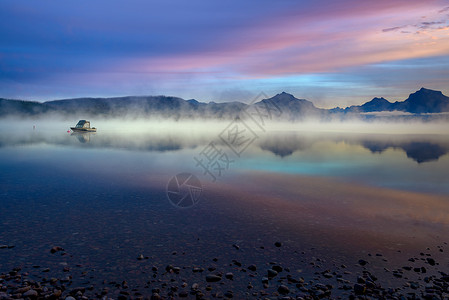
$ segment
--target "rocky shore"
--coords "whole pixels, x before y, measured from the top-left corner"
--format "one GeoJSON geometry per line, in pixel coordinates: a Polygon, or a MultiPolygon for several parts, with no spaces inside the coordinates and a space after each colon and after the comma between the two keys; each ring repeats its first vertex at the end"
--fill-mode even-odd
{"type": "MultiPolygon", "coordinates": [[[[92,278],[88,269],[79,264],[72,265],[60,263],[51,267],[38,265],[29,265],[18,266],[10,270],[0,270],[0,299],[63,299],[67,300],[82,299],[218,299],[380,299],[449,299],[449,266],[447,262],[440,263],[432,253],[443,253],[446,243],[433,249],[428,248],[412,257],[403,257],[403,266],[399,268],[378,267],[382,264],[389,265],[388,259],[382,253],[368,254],[364,257],[347,259],[348,265],[327,261],[328,258],[307,257],[307,253],[295,253],[304,256],[307,267],[316,270],[312,273],[298,272],[297,267],[270,261],[260,264],[250,263],[250,256],[242,260],[233,259],[224,262],[217,258],[207,261],[200,265],[177,265],[169,261],[165,264],[153,264],[152,259],[144,254],[136,254],[136,263],[144,266],[148,272],[141,272],[144,284],[133,286],[127,279],[124,273],[122,281],[108,281],[103,278],[92,278]]],[[[69,255],[63,247],[55,246],[49,250],[52,255],[63,258],[69,255]]],[[[0,251],[14,251],[14,246],[2,245],[0,251]]],[[[283,242],[276,242],[269,247],[282,248],[283,242]]],[[[235,244],[228,248],[239,251],[240,247],[235,244]]]]}

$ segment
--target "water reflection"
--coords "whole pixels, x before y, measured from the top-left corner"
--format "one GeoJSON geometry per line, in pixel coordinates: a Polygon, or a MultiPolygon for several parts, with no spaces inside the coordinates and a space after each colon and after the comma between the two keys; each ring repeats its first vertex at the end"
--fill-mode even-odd
{"type": "Polygon", "coordinates": [[[357,135],[338,135],[320,134],[312,136],[307,134],[283,133],[278,133],[278,135],[268,137],[260,141],[259,147],[264,150],[269,151],[282,158],[287,157],[298,151],[306,151],[318,142],[326,141],[330,141],[335,144],[344,143],[361,146],[374,154],[381,154],[390,149],[400,150],[406,153],[408,158],[418,163],[423,163],[437,160],[441,157],[449,153],[449,143],[446,137],[437,135],[434,136],[412,135],[397,137],[398,136],[380,135],[361,136],[357,135]]]}
{"type": "Polygon", "coordinates": [[[419,141],[412,141],[408,142],[396,143],[388,142],[384,143],[377,141],[362,141],[361,145],[368,149],[373,153],[381,153],[390,148],[403,150],[407,155],[407,157],[419,163],[423,163],[438,160],[442,156],[448,153],[448,149],[447,145],[441,144],[437,142],[419,141]]]}
{"type": "MultiPolygon", "coordinates": [[[[250,151],[263,150],[283,159],[298,153],[308,153],[318,143],[328,142],[326,146],[329,153],[332,153],[332,149],[343,143],[355,147],[362,147],[374,155],[388,155],[384,153],[389,149],[402,151],[410,159],[420,164],[438,160],[443,156],[449,153],[449,142],[446,136],[438,135],[386,135],[366,134],[362,135],[352,134],[307,133],[289,132],[269,132],[259,137],[251,146],[250,151]]],[[[29,146],[41,144],[77,147],[104,148],[138,151],[154,151],[159,152],[176,151],[186,149],[192,149],[203,146],[212,141],[220,142],[217,136],[208,134],[193,136],[188,136],[172,132],[158,133],[128,133],[124,132],[116,133],[111,132],[105,133],[80,133],[58,134],[34,131],[26,134],[0,134],[0,147],[29,146]]]]}
{"type": "Polygon", "coordinates": [[[75,136],[79,141],[79,142],[84,143],[89,143],[91,138],[91,135],[96,133],[86,132],[75,132],[71,133],[71,136],[75,136]]]}

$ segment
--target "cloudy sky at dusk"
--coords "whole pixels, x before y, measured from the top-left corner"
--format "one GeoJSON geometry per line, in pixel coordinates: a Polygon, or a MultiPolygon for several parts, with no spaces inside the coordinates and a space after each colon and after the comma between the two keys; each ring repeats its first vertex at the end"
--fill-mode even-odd
{"type": "Polygon", "coordinates": [[[40,100],[90,96],[157,95],[174,95],[187,99],[194,98],[201,101],[249,101],[260,92],[272,95],[284,91],[312,101],[319,107],[343,106],[362,103],[376,96],[383,96],[392,101],[403,100],[411,93],[423,87],[439,90],[449,96],[449,0],[395,0],[363,1],[357,0],[319,1],[158,1],[35,1],[8,0],[0,2],[0,97],[40,100]]]}

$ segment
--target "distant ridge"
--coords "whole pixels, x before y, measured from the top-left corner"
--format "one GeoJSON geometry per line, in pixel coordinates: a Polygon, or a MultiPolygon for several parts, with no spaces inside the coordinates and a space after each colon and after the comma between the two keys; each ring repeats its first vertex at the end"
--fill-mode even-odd
{"type": "MultiPolygon", "coordinates": [[[[186,100],[177,97],[165,96],[127,96],[125,97],[101,98],[81,98],[47,101],[42,103],[38,102],[6,99],[0,98],[0,118],[9,116],[28,117],[42,116],[53,113],[82,118],[89,117],[125,117],[134,118],[158,116],[163,118],[186,119],[202,118],[223,119],[234,118],[249,105],[240,102],[210,103],[200,102],[194,99],[186,100]]],[[[282,111],[281,120],[303,120],[309,118],[317,118],[323,120],[337,118],[343,119],[349,116],[357,116],[361,118],[369,118],[364,113],[391,111],[407,112],[414,115],[449,112],[449,97],[443,95],[441,91],[437,91],[423,88],[409,95],[406,100],[393,103],[382,97],[376,97],[360,106],[352,106],[345,108],[324,109],[318,108],[311,102],[305,99],[299,99],[288,93],[282,92],[270,98],[264,99],[254,104],[258,109],[273,103],[282,111]]]]}
{"type": "Polygon", "coordinates": [[[360,106],[350,106],[350,107],[346,109],[346,111],[353,112],[372,112],[385,111],[389,111],[391,108],[392,103],[382,97],[381,98],[375,97],[370,101],[360,106]]]}
{"type": "Polygon", "coordinates": [[[375,98],[365,104],[358,106],[352,106],[348,107],[343,111],[348,112],[368,112],[391,111],[401,111],[416,114],[449,112],[449,97],[443,95],[441,91],[438,91],[422,88],[414,93],[410,94],[406,100],[399,102],[399,101],[392,103],[383,98],[375,98]]]}

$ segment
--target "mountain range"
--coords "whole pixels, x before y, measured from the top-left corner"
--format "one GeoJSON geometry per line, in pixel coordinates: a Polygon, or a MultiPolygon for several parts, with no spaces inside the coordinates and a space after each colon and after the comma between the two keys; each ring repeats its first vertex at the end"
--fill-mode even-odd
{"type": "Polygon", "coordinates": [[[415,114],[430,113],[440,113],[449,111],[449,97],[443,95],[441,91],[438,91],[422,88],[420,90],[414,93],[410,94],[406,100],[401,102],[397,101],[393,103],[383,98],[375,98],[365,104],[358,106],[351,106],[345,109],[345,111],[354,112],[368,112],[391,111],[401,111],[415,114]]]}
{"type": "MultiPolygon", "coordinates": [[[[131,118],[156,116],[165,118],[188,119],[203,117],[222,119],[233,118],[250,106],[240,102],[210,103],[200,102],[194,99],[186,100],[177,97],[157,96],[128,96],[126,97],[102,98],[80,98],[38,102],[6,99],[0,98],[0,117],[15,116],[21,117],[40,116],[55,113],[82,118],[93,117],[131,117],[131,118]]],[[[438,91],[422,88],[403,101],[391,102],[384,98],[375,98],[363,105],[329,109],[318,108],[310,101],[303,99],[299,99],[290,94],[284,92],[252,104],[254,108],[259,109],[270,106],[275,108],[282,113],[278,117],[284,120],[301,120],[309,118],[317,118],[323,120],[338,117],[342,118],[356,116],[366,118],[374,117],[369,113],[384,112],[401,112],[416,116],[424,116],[428,114],[449,112],[449,98],[438,91]]]]}

